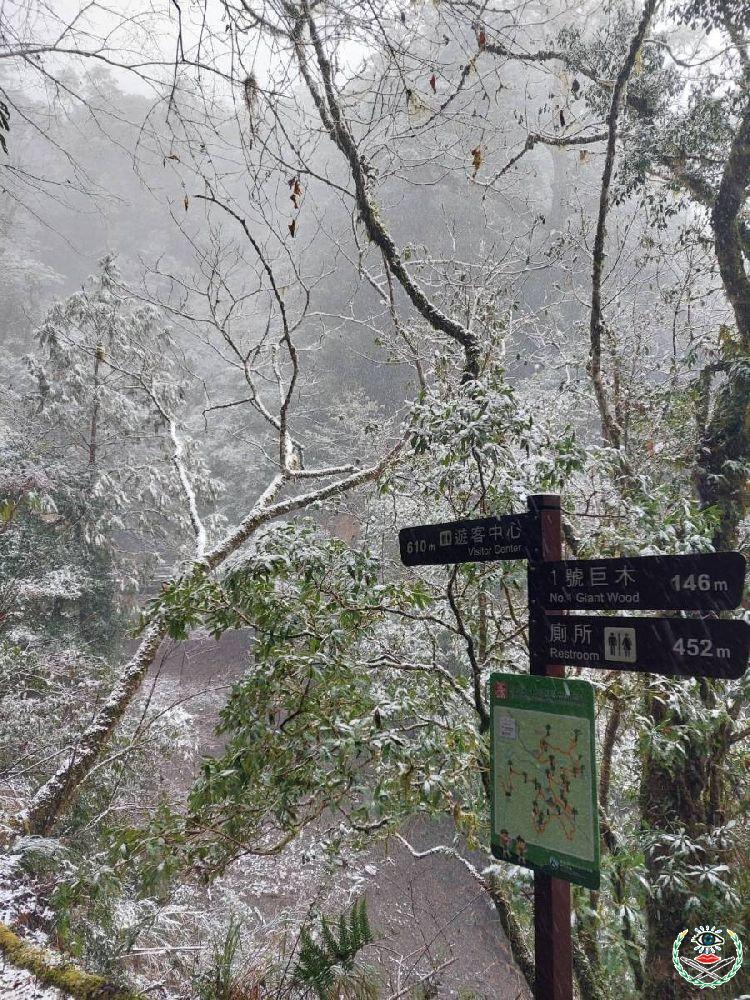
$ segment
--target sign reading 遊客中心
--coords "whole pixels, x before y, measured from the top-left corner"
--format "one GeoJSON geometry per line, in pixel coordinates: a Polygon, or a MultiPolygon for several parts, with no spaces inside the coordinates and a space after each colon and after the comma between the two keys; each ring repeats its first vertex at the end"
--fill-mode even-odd
{"type": "Polygon", "coordinates": [[[536,521],[527,513],[518,514],[425,525],[403,528],[399,533],[400,556],[403,563],[408,566],[421,565],[437,565],[507,559],[528,559],[535,548],[535,533],[538,529],[536,521]]]}
{"type": "Polygon", "coordinates": [[[545,662],[602,669],[649,672],[672,676],[701,676],[729,679],[740,678],[745,671],[750,651],[750,626],[746,622],[705,619],[621,617],[546,614],[538,629],[532,630],[533,653],[545,662]]]}
{"type": "Polygon", "coordinates": [[[491,674],[490,681],[491,733],[491,851],[496,858],[595,889],[600,886],[593,688],[588,682],[517,674],[491,674]]]}
{"type": "Polygon", "coordinates": [[[737,552],[715,553],[531,563],[529,567],[529,589],[530,601],[540,607],[552,610],[693,610],[716,611],[736,608],[741,601],[745,576],[745,557],[737,552]]]}

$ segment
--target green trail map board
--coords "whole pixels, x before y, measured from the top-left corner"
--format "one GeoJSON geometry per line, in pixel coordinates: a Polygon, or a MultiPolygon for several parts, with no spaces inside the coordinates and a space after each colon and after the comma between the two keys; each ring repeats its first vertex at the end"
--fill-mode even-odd
{"type": "Polygon", "coordinates": [[[599,840],[596,774],[593,689],[587,681],[500,673],[490,676],[492,815],[492,850],[494,857],[595,889],[599,887],[599,840]]]}

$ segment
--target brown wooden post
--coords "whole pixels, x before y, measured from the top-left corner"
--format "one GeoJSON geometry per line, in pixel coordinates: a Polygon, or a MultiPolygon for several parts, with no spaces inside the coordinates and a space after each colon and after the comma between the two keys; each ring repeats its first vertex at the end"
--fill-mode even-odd
{"type": "MultiPolygon", "coordinates": [[[[534,873],[535,979],[535,1000],[572,1000],[571,895],[569,883],[540,873],[534,873]]],[[[527,498],[529,512],[538,518],[540,526],[539,551],[534,554],[537,562],[562,560],[562,534],[560,500],[559,495],[535,495],[527,498]]],[[[534,641],[535,635],[544,636],[544,609],[535,606],[532,601],[530,588],[529,607],[530,673],[536,675],[564,677],[563,665],[550,665],[538,652],[542,644],[534,641]]],[[[533,560],[529,560],[529,577],[533,572],[533,560]]]]}

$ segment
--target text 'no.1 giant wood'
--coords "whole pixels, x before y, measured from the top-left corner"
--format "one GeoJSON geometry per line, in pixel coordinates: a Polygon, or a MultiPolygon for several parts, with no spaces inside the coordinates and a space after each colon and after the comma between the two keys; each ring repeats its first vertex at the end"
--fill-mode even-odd
{"type": "Polygon", "coordinates": [[[715,611],[734,609],[739,606],[743,593],[746,563],[743,555],[737,552],[722,552],[607,559],[575,560],[529,564],[529,595],[532,602],[548,610],[690,610],[715,611]]]}

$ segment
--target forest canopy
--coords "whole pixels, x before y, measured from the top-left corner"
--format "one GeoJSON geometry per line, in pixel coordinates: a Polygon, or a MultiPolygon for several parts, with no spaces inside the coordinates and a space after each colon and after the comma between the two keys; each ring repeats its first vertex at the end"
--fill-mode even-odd
{"type": "MultiPolygon", "coordinates": [[[[526,564],[519,560],[404,567],[397,534],[405,526],[525,512],[529,495],[560,494],[564,556],[586,558],[750,550],[750,12],[741,0],[480,3],[473,0],[133,0],[121,5],[8,0],[0,6],[0,216],[5,364],[0,384],[0,949],[7,958],[0,995],[135,995],[213,1000],[533,996],[533,878],[524,867],[497,862],[490,851],[489,674],[529,672],[526,564]]],[[[573,890],[574,989],[583,1000],[619,997],[683,1000],[695,993],[672,966],[673,941],[686,926],[730,927],[750,947],[749,682],[572,668],[594,686],[602,888],[573,890]]],[[[750,993],[747,966],[716,997],[750,993]]]]}

